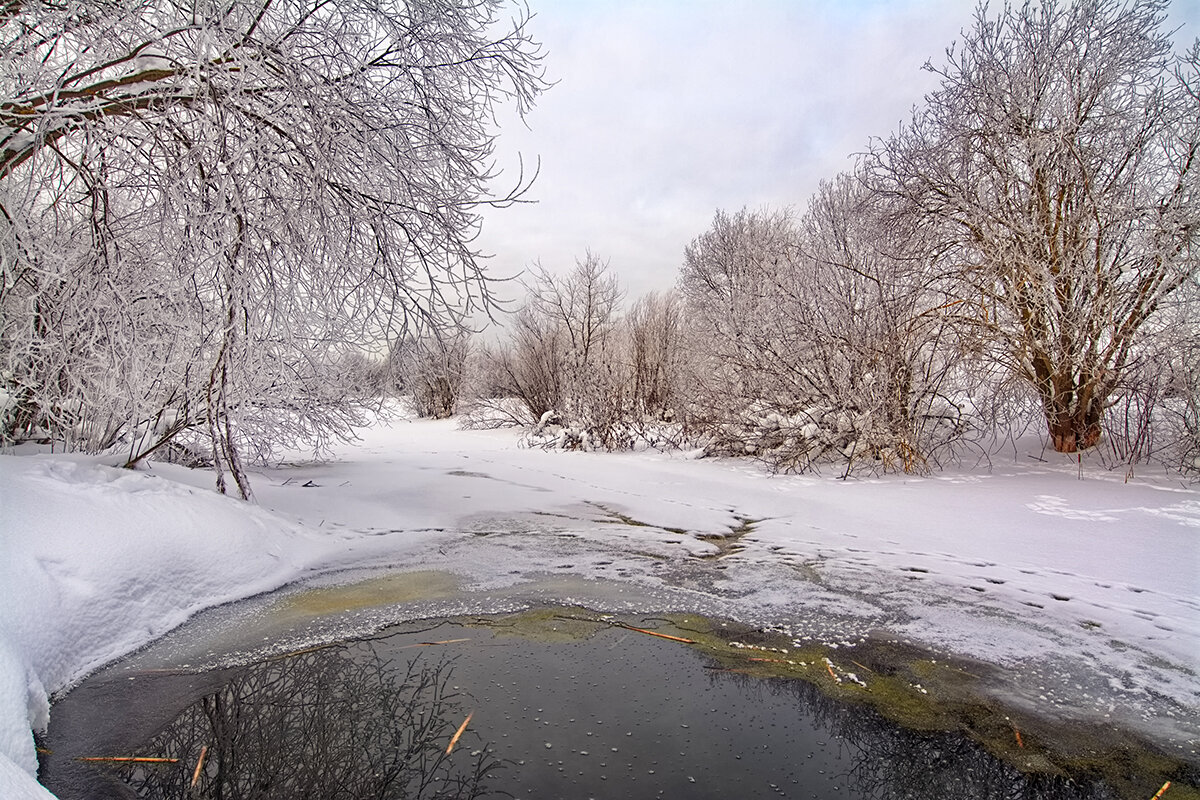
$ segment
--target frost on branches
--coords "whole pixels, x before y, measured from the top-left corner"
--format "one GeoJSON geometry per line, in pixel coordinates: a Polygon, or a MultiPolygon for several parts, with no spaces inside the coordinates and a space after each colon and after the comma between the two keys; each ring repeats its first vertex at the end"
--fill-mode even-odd
{"type": "Polygon", "coordinates": [[[4,440],[39,435],[73,450],[121,447],[127,464],[190,439],[203,442],[217,468],[220,489],[230,475],[242,497],[250,495],[240,461],[281,444],[312,443],[347,434],[367,398],[352,354],[396,338],[410,321],[440,329],[492,301],[473,243],[481,204],[510,201],[525,188],[522,181],[504,198],[488,194],[493,108],[503,102],[525,111],[543,88],[538,49],[526,33],[523,12],[508,20],[502,2],[261,0],[183,6],[154,0],[130,3],[96,1],[70,4],[6,3],[0,10],[0,345],[4,440]]]}
{"type": "Polygon", "coordinates": [[[1070,4],[1043,0],[1005,9],[993,20],[983,6],[959,47],[949,49],[944,67],[928,66],[942,81],[907,127],[872,147],[865,164],[872,184],[931,234],[943,261],[952,267],[960,314],[985,340],[996,344],[1001,361],[1037,393],[1052,446],[1062,453],[1091,448],[1100,441],[1106,408],[1135,394],[1152,399],[1159,375],[1170,372],[1180,350],[1195,346],[1197,323],[1195,284],[1200,264],[1200,41],[1184,55],[1173,55],[1163,1],[1079,0],[1070,4]]]}
{"type": "Polygon", "coordinates": [[[688,410],[695,428],[708,432],[710,452],[755,455],[784,470],[803,471],[827,461],[842,461],[847,472],[863,465],[872,470],[926,472],[967,429],[958,379],[964,356],[948,318],[946,298],[938,291],[918,232],[885,226],[877,200],[850,174],[823,185],[799,221],[783,210],[718,212],[711,228],[688,246],[679,284],[692,326],[696,395],[688,410]]]}
{"type": "Polygon", "coordinates": [[[569,274],[557,276],[538,266],[526,282],[527,298],[512,320],[506,340],[482,350],[476,365],[478,376],[465,423],[477,427],[519,426],[531,428],[525,444],[546,448],[619,450],[680,445],[685,433],[676,421],[676,405],[681,401],[682,323],[680,306],[674,294],[651,293],[638,299],[627,312],[622,312],[623,291],[607,263],[589,251],[569,274]]]}
{"type": "Polygon", "coordinates": [[[990,14],[985,6],[941,67],[930,66],[942,84],[896,135],[874,142],[854,171],[822,186],[799,220],[782,211],[719,212],[710,228],[688,247],[680,281],[700,366],[688,411],[692,429],[707,432],[710,452],[756,455],[783,469],[806,469],[823,461],[842,461],[847,468],[924,470],[968,440],[1020,430],[1022,418],[1040,418],[1050,446],[1070,454],[1108,441],[1102,456],[1129,466],[1151,456],[1183,469],[1200,468],[1200,401],[1196,380],[1200,335],[1200,41],[1183,54],[1173,54],[1162,1],[1040,0],[990,14]]]}

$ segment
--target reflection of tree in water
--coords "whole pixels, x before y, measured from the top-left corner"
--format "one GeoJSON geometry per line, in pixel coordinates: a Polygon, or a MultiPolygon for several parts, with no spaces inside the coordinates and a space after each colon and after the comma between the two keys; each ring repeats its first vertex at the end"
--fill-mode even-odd
{"type": "Polygon", "coordinates": [[[451,670],[445,662],[429,667],[413,661],[403,671],[377,655],[369,643],[357,643],[323,649],[247,667],[222,688],[187,709],[143,748],[146,756],[179,758],[178,767],[145,766],[131,770],[126,780],[142,798],[209,798],[228,800],[283,798],[357,799],[476,798],[485,791],[484,782],[499,765],[484,749],[460,747],[447,754],[448,745],[466,714],[447,685],[451,670]],[[192,786],[194,769],[204,747],[208,748],[197,782],[192,786]]]}
{"type": "Polygon", "coordinates": [[[958,732],[921,732],[902,728],[867,707],[854,705],[826,696],[817,686],[800,680],[766,680],[721,672],[712,679],[729,676],[749,691],[769,691],[778,698],[793,698],[806,709],[814,724],[838,738],[851,765],[842,777],[852,790],[871,800],[910,800],[916,798],[972,798],[976,800],[1114,800],[1119,796],[1105,785],[1092,781],[1078,783],[1057,775],[1029,775],[991,755],[981,746],[958,732]]]}

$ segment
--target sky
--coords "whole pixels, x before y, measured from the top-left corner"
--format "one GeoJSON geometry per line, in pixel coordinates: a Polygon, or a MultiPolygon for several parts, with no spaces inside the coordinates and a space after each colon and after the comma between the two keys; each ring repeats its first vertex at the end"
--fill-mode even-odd
{"type": "MultiPolygon", "coordinates": [[[[495,276],[512,276],[538,262],[553,272],[564,272],[589,251],[607,261],[631,298],[672,287],[687,244],[709,227],[716,211],[769,206],[802,209],[821,181],[848,169],[873,136],[888,136],[937,83],[921,65],[942,60],[945,50],[973,20],[974,0],[530,0],[530,32],[544,47],[547,78],[557,84],[542,96],[523,124],[514,115],[503,117],[496,162],[505,173],[493,186],[504,192],[517,180],[519,155],[528,170],[540,164],[540,174],[525,198],[537,202],[486,212],[479,246],[492,255],[489,270],[495,276]]],[[[1200,0],[1174,0],[1169,25],[1182,27],[1176,41],[1191,41],[1200,35],[1200,0]]]]}

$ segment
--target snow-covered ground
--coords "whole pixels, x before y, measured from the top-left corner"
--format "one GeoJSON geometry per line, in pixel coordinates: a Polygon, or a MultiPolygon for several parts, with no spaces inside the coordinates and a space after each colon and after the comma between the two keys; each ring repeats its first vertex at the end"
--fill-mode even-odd
{"type": "Polygon", "coordinates": [[[362,430],[362,442],[342,448],[332,463],[291,463],[253,476],[259,504],[253,507],[212,493],[212,475],[160,464],[142,473],[117,470],[85,457],[0,455],[0,797],[49,797],[34,780],[36,758],[30,729],[46,723],[47,697],[101,665],[161,635],[202,608],[338,569],[379,566],[456,571],[474,589],[498,588],[550,573],[628,581],[670,591],[675,603],[790,629],[795,636],[842,642],[877,628],[1012,668],[1014,693],[1047,710],[1112,717],[1196,756],[1200,734],[1200,491],[1179,477],[1113,474],[1033,449],[1016,449],[987,468],[843,482],[830,477],[769,476],[751,462],[698,460],[684,453],[590,454],[518,448],[515,433],[458,431],[451,422],[399,421],[362,430]]]}

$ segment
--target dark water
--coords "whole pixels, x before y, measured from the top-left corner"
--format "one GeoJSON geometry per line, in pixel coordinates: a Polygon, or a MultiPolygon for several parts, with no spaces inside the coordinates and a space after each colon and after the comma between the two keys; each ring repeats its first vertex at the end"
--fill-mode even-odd
{"type": "Polygon", "coordinates": [[[1111,798],[1104,787],[1022,775],[959,735],[905,732],[867,710],[831,701],[803,682],[763,680],[721,670],[680,644],[613,627],[583,640],[547,641],[507,635],[495,629],[445,624],[421,630],[410,624],[377,637],[212,673],[106,671],[55,704],[40,777],[61,798],[470,798],[511,796],[525,798],[1111,798]],[[83,756],[141,756],[179,759],[174,763],[81,762],[83,756]],[[470,719],[453,750],[447,745],[469,714],[470,719]]]}

